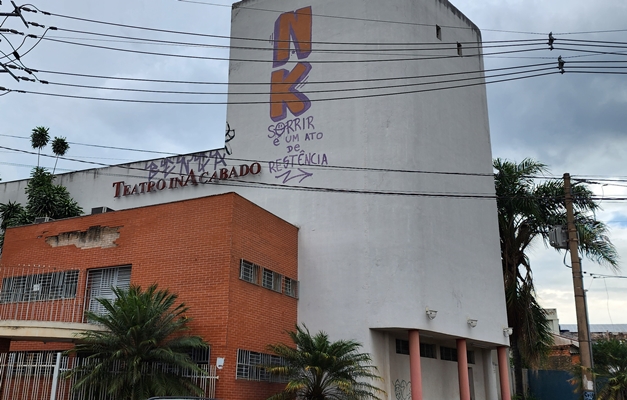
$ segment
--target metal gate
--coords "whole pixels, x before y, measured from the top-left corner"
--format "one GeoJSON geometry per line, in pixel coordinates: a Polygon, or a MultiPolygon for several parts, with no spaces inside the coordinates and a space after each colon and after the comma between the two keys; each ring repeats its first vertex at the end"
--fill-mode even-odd
{"type": "MultiPolygon", "coordinates": [[[[84,358],[70,357],[59,352],[11,352],[9,353],[0,353],[0,400],[93,400],[106,398],[101,394],[88,389],[79,391],[72,391],[71,387],[78,378],[74,377],[70,379],[64,378],[64,373],[79,365],[83,365],[88,361],[84,358]]],[[[194,371],[181,371],[182,375],[190,379],[203,390],[205,397],[214,398],[217,378],[215,365],[198,365],[205,372],[201,374],[194,371]]]]}

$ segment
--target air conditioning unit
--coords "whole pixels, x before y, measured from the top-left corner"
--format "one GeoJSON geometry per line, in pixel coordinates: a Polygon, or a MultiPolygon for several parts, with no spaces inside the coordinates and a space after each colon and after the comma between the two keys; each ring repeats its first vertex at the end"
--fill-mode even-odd
{"type": "Polygon", "coordinates": [[[41,223],[54,221],[55,220],[51,218],[46,216],[47,217],[36,217],[34,221],[35,224],[41,223]]]}
{"type": "Polygon", "coordinates": [[[103,206],[99,207],[92,208],[91,212],[92,216],[94,214],[98,214],[115,211],[113,209],[103,206]]]}
{"type": "Polygon", "coordinates": [[[550,229],[549,234],[549,242],[551,246],[557,249],[568,249],[568,234],[567,227],[563,225],[557,225],[550,229]]]}

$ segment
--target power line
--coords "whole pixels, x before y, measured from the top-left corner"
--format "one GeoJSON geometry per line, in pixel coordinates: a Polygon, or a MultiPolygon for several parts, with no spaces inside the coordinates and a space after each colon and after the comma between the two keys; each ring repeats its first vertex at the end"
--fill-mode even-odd
{"type": "MultiPolygon", "coordinates": [[[[89,144],[78,142],[74,142],[68,141],[68,144],[99,148],[121,150],[147,153],[149,153],[168,155],[172,156],[177,154],[170,152],[164,152],[153,150],[137,149],[109,146],[93,144],[89,144]]],[[[0,136],[30,140],[30,137],[14,135],[0,134],[0,136]]],[[[19,151],[16,149],[11,149],[14,151],[19,151]]]]}
{"type": "MultiPolygon", "coordinates": [[[[365,167],[340,166],[334,165],[307,165],[307,169],[364,171],[367,172],[384,172],[421,174],[448,175],[474,177],[487,177],[492,178],[495,176],[490,173],[482,173],[443,171],[410,170],[400,169],[379,168],[365,167]]],[[[59,159],[63,160],[95,165],[102,167],[120,167],[128,169],[134,169],[144,171],[144,169],[138,168],[132,168],[125,164],[121,166],[95,162],[60,156],[59,159]]],[[[35,152],[26,150],[12,148],[4,146],[0,146],[0,148],[11,151],[16,152],[33,155],[39,155],[35,152]]],[[[271,161],[265,160],[254,160],[235,158],[227,158],[232,161],[251,163],[259,162],[268,164],[271,161]]],[[[116,147],[106,146],[81,144],[85,146],[89,146],[116,149],[121,149],[116,147]]],[[[155,153],[162,154],[166,154],[174,157],[185,156],[180,154],[166,153],[154,151],[155,153]]],[[[55,155],[41,154],[41,156],[52,158],[57,158],[55,155]]],[[[153,151],[141,150],[136,149],[132,151],[153,152],[153,151]]],[[[214,149],[214,151],[222,149],[214,149]]]]}
{"type": "MultiPolygon", "coordinates": [[[[153,89],[119,88],[121,87],[96,86],[75,84],[46,81],[41,82],[48,85],[103,90],[120,91],[141,93],[164,94],[197,95],[227,95],[231,96],[250,95],[290,94],[292,92],[234,92],[230,93],[224,92],[201,92],[161,90],[153,89]]],[[[406,83],[394,85],[348,88],[317,90],[309,90],[302,92],[306,94],[321,93],[355,92],[362,91],[403,88],[428,85],[443,84],[471,81],[484,78],[483,76],[472,77],[431,82],[406,83]]],[[[491,78],[525,74],[550,70],[554,68],[542,68],[538,69],[505,73],[486,76],[485,78],[491,78]]]]}
{"type": "MultiPolygon", "coordinates": [[[[83,47],[107,50],[127,53],[177,58],[207,60],[222,61],[229,61],[259,63],[273,63],[272,59],[241,59],[237,58],[205,56],[184,54],[179,54],[163,53],[137,50],[75,42],[49,38],[43,38],[44,40],[57,43],[68,44],[83,47]]],[[[421,61],[460,58],[455,47],[451,46],[450,50],[456,53],[451,55],[426,55],[419,57],[408,57],[398,58],[378,59],[336,60],[308,60],[307,62],[311,64],[332,64],[369,63],[394,62],[421,61]]],[[[540,51],[547,50],[543,45],[542,47],[529,49],[504,51],[480,54],[482,53],[464,55],[465,58],[507,54],[540,51]]]]}
{"type": "MultiPolygon", "coordinates": [[[[12,92],[24,94],[30,94],[53,97],[103,101],[133,103],[154,104],[185,105],[240,105],[263,104],[282,104],[287,103],[298,102],[301,100],[259,101],[225,101],[221,102],[209,101],[174,101],[152,100],[123,99],[117,98],[107,98],[40,92],[34,91],[16,90],[0,87],[0,90],[8,90],[12,92]]],[[[461,85],[446,87],[424,89],[399,92],[349,96],[341,97],[318,99],[309,99],[310,102],[332,101],[382,97],[420,93],[469,87],[539,77],[559,73],[559,71],[554,71],[519,77],[509,78],[486,82],[472,83],[461,85]]]]}
{"type": "MultiPolygon", "coordinates": [[[[312,14],[312,16],[327,18],[351,20],[366,22],[382,23],[403,25],[422,26],[435,28],[436,24],[431,24],[411,22],[394,21],[390,20],[373,19],[354,17],[340,16],[320,14],[312,14]]],[[[546,33],[513,31],[509,30],[486,29],[482,29],[482,31],[489,31],[507,33],[509,33],[543,35],[548,35],[546,33]]],[[[231,8],[232,6],[206,2],[191,0],[177,0],[181,2],[214,6],[227,7],[231,8]]],[[[264,9],[255,7],[238,6],[237,9],[247,9],[259,11],[271,12],[281,14],[286,11],[264,9]]],[[[456,29],[470,30],[477,29],[473,27],[465,27],[440,25],[440,27],[456,29]]]]}
{"type": "MultiPolygon", "coordinates": [[[[323,48],[314,50],[318,53],[338,53],[349,54],[363,52],[370,55],[374,52],[399,51],[448,50],[453,46],[457,46],[457,43],[464,45],[464,49],[494,48],[528,46],[534,44],[540,44],[545,45],[544,39],[527,39],[523,40],[509,40],[482,42],[478,45],[477,42],[415,42],[409,46],[439,46],[441,47],[415,48],[408,47],[404,48],[395,47],[393,48],[381,48],[381,46],[387,46],[385,42],[379,44],[376,49],[365,49],[355,48],[355,45],[350,45],[352,48],[336,49],[323,48]]],[[[274,47],[260,47],[244,46],[224,45],[189,42],[172,41],[149,38],[141,38],[123,35],[108,34],[96,32],[61,28],[57,28],[58,31],[122,39],[129,39],[140,43],[144,42],[148,42],[156,44],[198,47],[206,47],[224,49],[259,50],[260,51],[274,51],[274,47]]],[[[77,38],[81,40],[84,38],[77,38]]]]}
{"type": "MultiPolygon", "coordinates": [[[[555,65],[555,62],[548,62],[544,63],[539,63],[520,66],[506,67],[490,69],[483,69],[467,71],[437,74],[413,76],[397,76],[376,78],[360,79],[350,79],[319,81],[307,81],[307,85],[326,84],[335,84],[356,83],[401,80],[418,79],[431,78],[469,74],[475,74],[511,70],[515,69],[530,68],[542,66],[555,65]]],[[[260,85],[267,86],[269,82],[218,82],[196,81],[187,81],[164,79],[152,79],[140,78],[122,77],[75,73],[54,71],[39,69],[32,69],[32,71],[37,72],[57,75],[114,80],[157,83],[187,84],[200,85],[226,85],[231,86],[238,85],[248,85],[246,86],[260,85]]]]}

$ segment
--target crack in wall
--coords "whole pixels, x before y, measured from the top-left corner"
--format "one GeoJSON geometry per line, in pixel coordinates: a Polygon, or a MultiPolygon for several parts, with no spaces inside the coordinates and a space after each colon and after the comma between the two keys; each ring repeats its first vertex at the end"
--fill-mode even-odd
{"type": "Polygon", "coordinates": [[[99,248],[106,248],[117,247],[116,241],[120,236],[119,230],[121,227],[92,226],[85,231],[75,231],[62,233],[56,236],[51,236],[46,238],[46,243],[53,247],[69,246],[73,245],[78,248],[82,249],[99,248]]]}

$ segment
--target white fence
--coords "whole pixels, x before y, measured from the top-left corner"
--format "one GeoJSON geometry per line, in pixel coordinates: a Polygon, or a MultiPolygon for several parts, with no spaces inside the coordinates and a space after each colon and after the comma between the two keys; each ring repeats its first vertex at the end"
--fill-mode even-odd
{"type": "MultiPolygon", "coordinates": [[[[13,352],[0,354],[0,400],[102,400],[108,398],[102,393],[97,393],[91,388],[75,392],[71,388],[77,378],[64,379],[64,373],[77,366],[86,364],[87,360],[80,358],[67,356],[59,352],[13,352]]],[[[212,365],[199,365],[204,372],[203,374],[193,371],[180,371],[181,375],[188,378],[202,389],[205,397],[214,398],[217,378],[216,367],[212,365]]]]}

